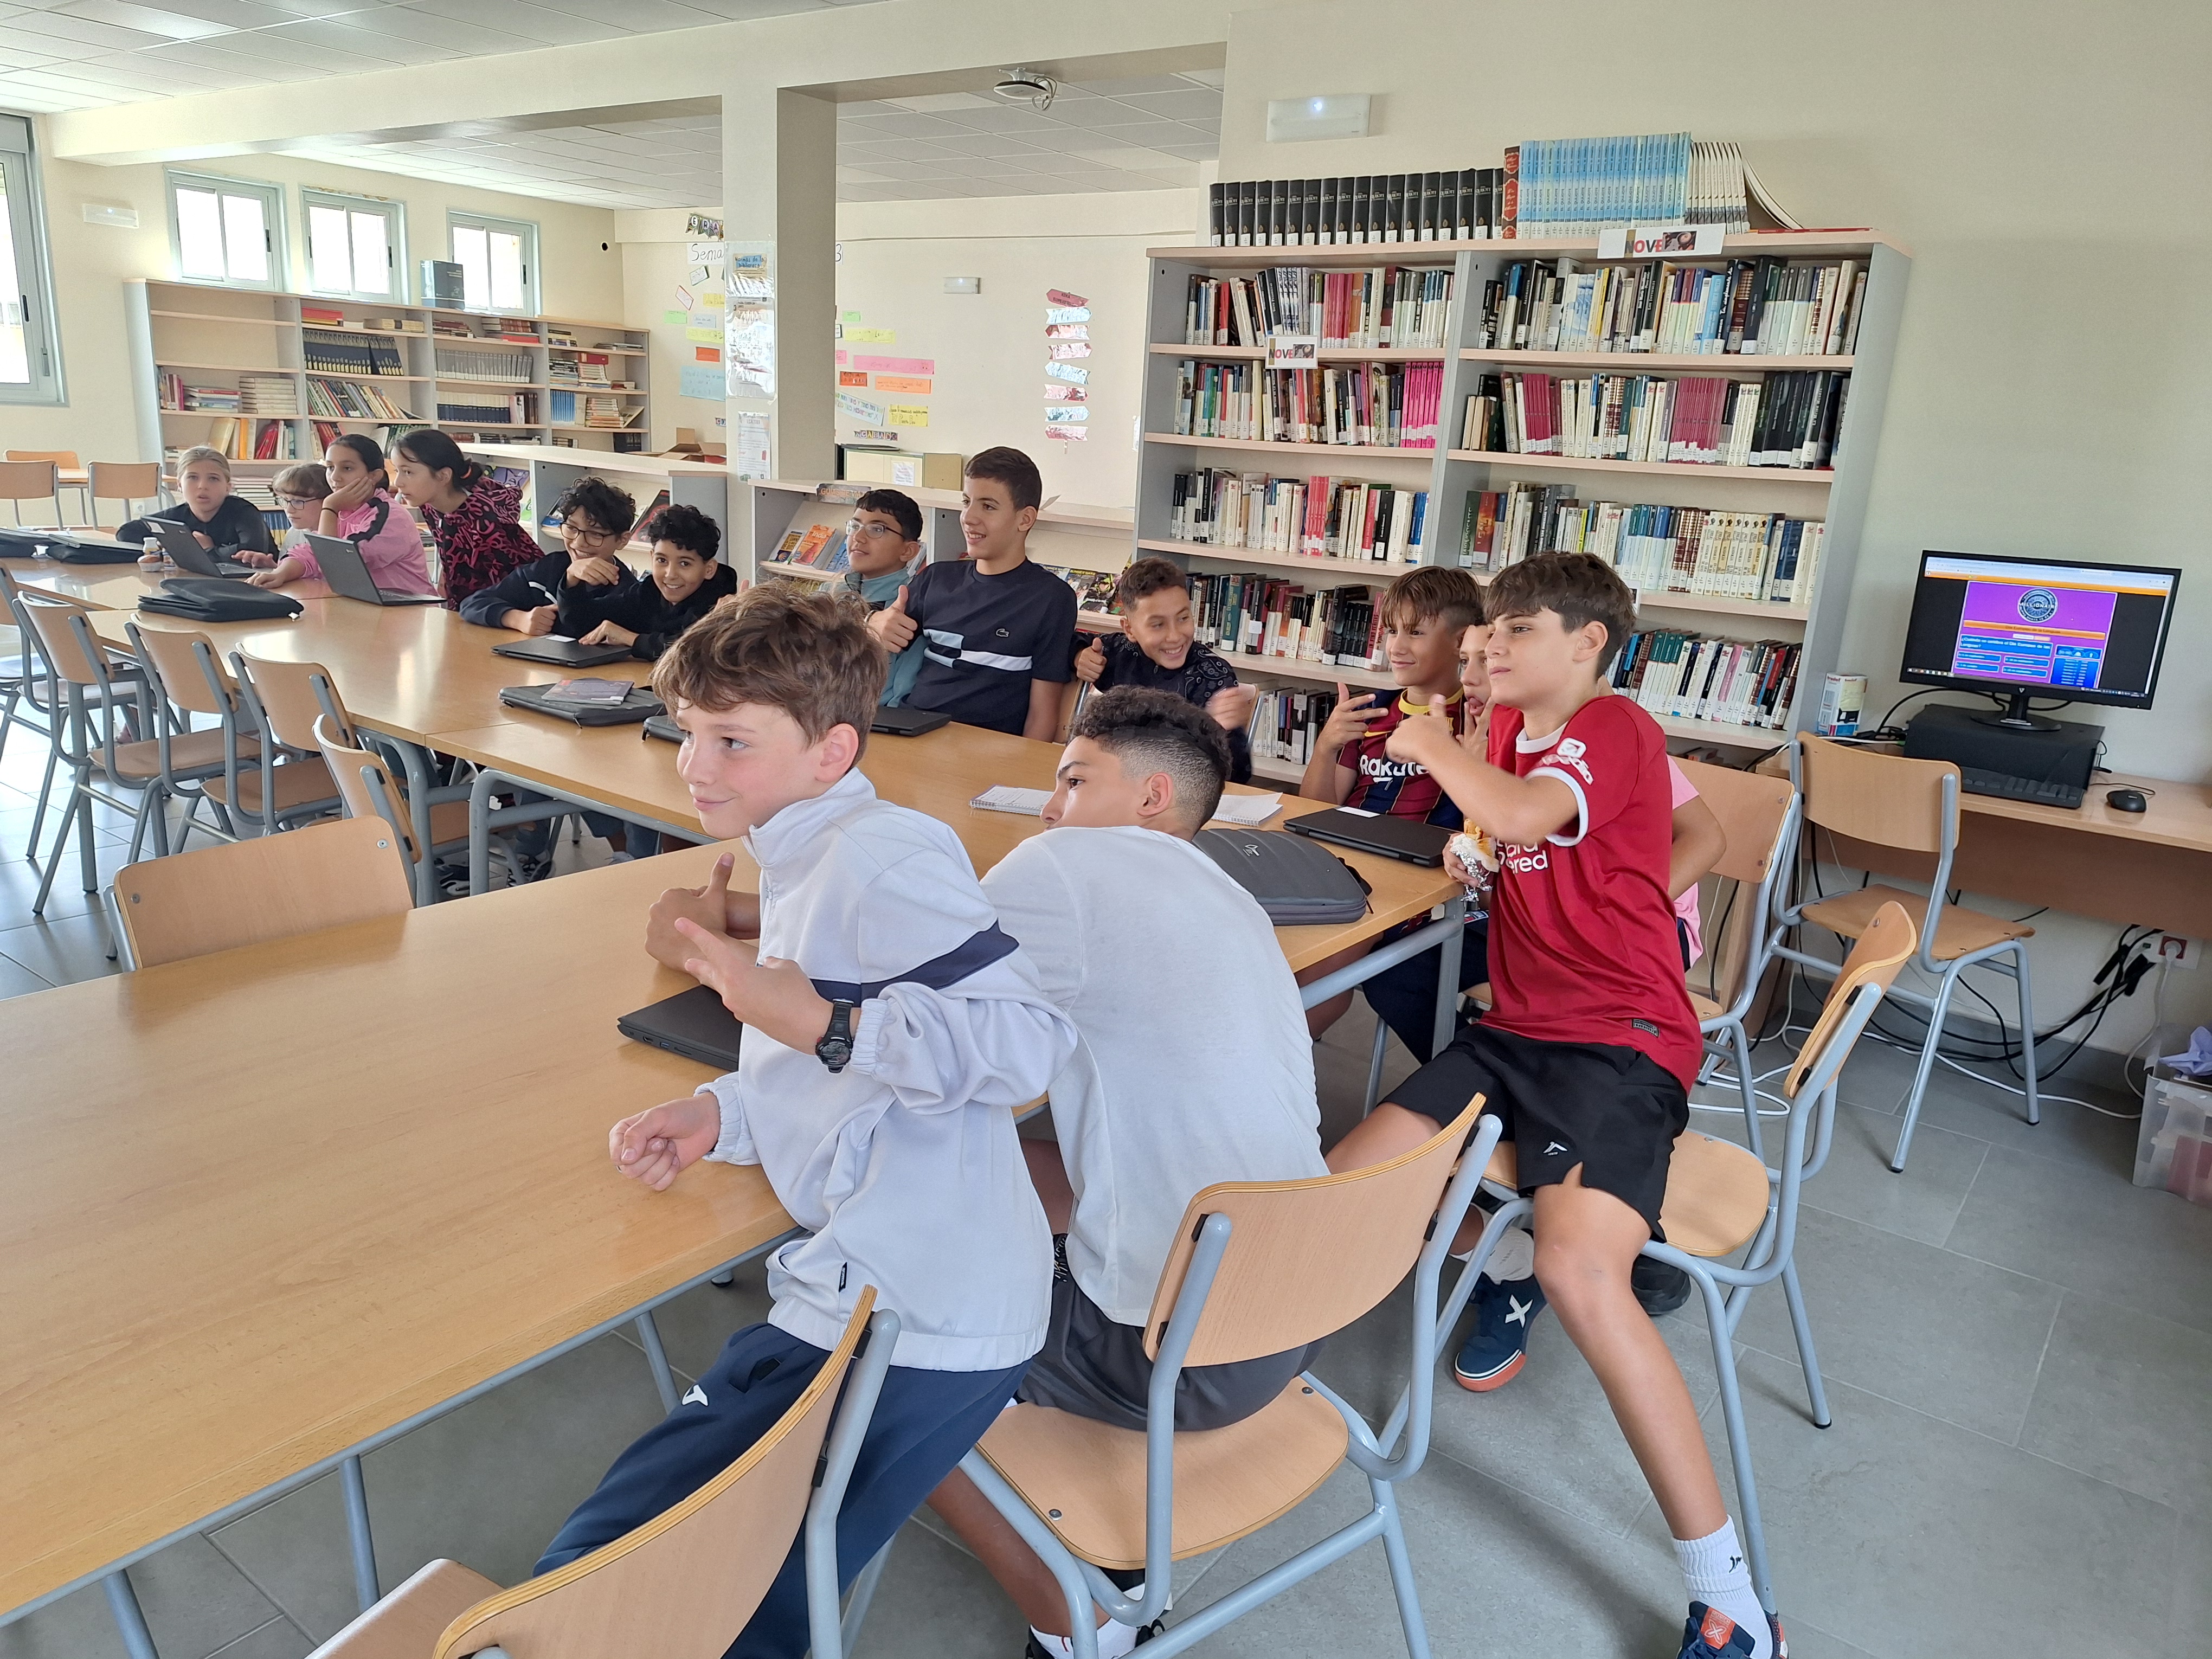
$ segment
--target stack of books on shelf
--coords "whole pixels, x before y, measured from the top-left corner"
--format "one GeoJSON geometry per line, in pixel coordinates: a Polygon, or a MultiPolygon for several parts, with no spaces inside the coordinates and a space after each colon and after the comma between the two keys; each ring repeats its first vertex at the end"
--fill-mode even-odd
{"type": "Polygon", "coordinates": [[[1443,365],[1440,362],[1361,363],[1304,369],[1270,369],[1251,362],[1216,362],[1185,359],[1178,362],[1175,434],[1244,441],[1431,450],[1436,447],[1443,365]]]}
{"type": "Polygon", "coordinates": [[[1772,514],[1713,510],[1660,504],[1581,501],[1569,487],[1512,483],[1499,490],[1468,492],[1462,538],[1461,562],[1470,568],[1493,572],[1540,551],[1587,551],[1613,564],[1628,585],[1642,592],[1673,592],[1782,605],[1802,605],[1811,599],[1825,523],[1772,514]]]}
{"type": "Polygon", "coordinates": [[[1722,377],[1596,374],[1586,378],[1512,372],[1482,376],[1465,408],[1460,447],[1462,450],[1643,462],[1816,470],[1830,466],[1849,395],[1847,371],[1775,371],[1755,381],[1722,377]]]}
{"type": "Polygon", "coordinates": [[[1427,544],[1428,491],[1319,476],[1299,480],[1203,468],[1175,476],[1170,516],[1170,536],[1176,541],[1285,555],[1359,560],[1418,562],[1427,544]]]}
{"type": "Polygon", "coordinates": [[[300,315],[302,324],[310,326],[323,325],[332,326],[344,326],[345,319],[343,308],[336,306],[302,301],[300,307],[300,315]]]}
{"type": "Polygon", "coordinates": [[[239,407],[244,414],[276,418],[295,417],[299,414],[297,384],[291,374],[240,374],[239,389],[239,407]]]}
{"type": "Polygon", "coordinates": [[[206,445],[234,460],[297,459],[298,449],[292,426],[287,422],[273,420],[256,421],[250,418],[224,418],[211,422],[206,445]]]}
{"type": "Polygon", "coordinates": [[[1260,692],[1249,734],[1254,759],[1282,762],[1303,769],[1313,757],[1315,742],[1337,702],[1333,691],[1278,688],[1260,692]]]}
{"type": "Polygon", "coordinates": [[[483,337],[535,345],[541,340],[535,319],[525,318],[494,318],[487,319],[483,337]]]}
{"type": "Polygon", "coordinates": [[[1340,667],[1375,668],[1382,661],[1382,626],[1374,590],[1360,586],[1312,590],[1288,580],[1249,572],[1218,575],[1200,574],[1192,579],[1191,590],[1198,640],[1225,654],[1340,667]]]}
{"type": "Polygon", "coordinates": [[[421,333],[424,331],[423,325],[419,320],[396,317],[378,317],[364,316],[357,325],[364,331],[397,333],[403,332],[421,333]]]}
{"type": "Polygon", "coordinates": [[[309,372],[365,376],[387,375],[404,376],[405,372],[397,343],[391,341],[331,334],[306,329],[302,335],[303,364],[309,372]]]}
{"type": "Polygon", "coordinates": [[[528,393],[519,392],[502,399],[480,394],[465,400],[440,399],[436,404],[436,422],[441,425],[526,425],[534,423],[533,398],[528,393]]]}
{"type": "MultiPolygon", "coordinates": [[[[630,425],[630,414],[625,411],[619,398],[605,395],[585,395],[581,399],[583,418],[580,424],[595,428],[620,430],[630,425]]],[[[642,410],[634,412],[642,415],[642,410]]]]}
{"type": "Polygon", "coordinates": [[[1079,612],[1089,612],[1095,616],[1112,612],[1117,573],[1095,571],[1070,567],[1048,566],[1050,570],[1066,582],[1078,599],[1079,612]]]}
{"type": "Polygon", "coordinates": [[[844,527],[816,522],[809,526],[791,527],[779,543],[773,562],[839,572],[847,569],[850,562],[844,527]]]}
{"type": "Polygon", "coordinates": [[[548,368],[548,381],[556,386],[579,387],[592,386],[604,386],[609,384],[609,359],[605,354],[565,355],[550,356],[548,368]]]}
{"type": "Polygon", "coordinates": [[[241,394],[236,387],[190,384],[173,372],[163,372],[161,376],[161,404],[165,410],[179,412],[240,413],[242,408],[241,394]]]}
{"type": "MultiPolygon", "coordinates": [[[[423,422],[410,419],[374,425],[367,434],[388,453],[397,440],[410,432],[425,428],[423,422]]],[[[343,428],[334,421],[314,420],[311,422],[316,453],[325,452],[343,433],[343,428]]]]}
{"type": "Polygon", "coordinates": [[[1480,240],[1499,235],[1504,229],[1508,186],[1503,167],[1468,167],[1451,171],[1216,183],[1209,187],[1209,242],[1217,246],[1316,246],[1480,240]]]}
{"type": "Polygon", "coordinates": [[[309,415],[325,420],[366,420],[381,422],[411,422],[417,418],[376,386],[359,382],[309,377],[307,380],[309,415]]]}
{"type": "Polygon", "coordinates": [[[1477,346],[1486,349],[1608,353],[1647,352],[1680,355],[1850,355],[1855,347],[1868,273],[1863,261],[1761,257],[1712,266],[1650,260],[1583,269],[1574,258],[1510,260],[1484,287],[1477,346]]]}
{"type": "Polygon", "coordinates": [[[1785,723],[1794,695],[1802,647],[1780,641],[1742,641],[1674,630],[1644,630],[1630,636],[1611,670],[1611,684],[1656,715],[1778,730],[1785,723]]]}
{"type": "Polygon", "coordinates": [[[434,352],[435,372],[440,380],[491,383],[526,383],[531,380],[533,366],[530,354],[521,352],[441,350],[434,352]]]}
{"type": "Polygon", "coordinates": [[[1455,276],[1449,269],[1379,265],[1367,270],[1334,271],[1294,265],[1268,269],[1255,276],[1220,278],[1194,275],[1188,280],[1185,343],[1196,346],[1259,346],[1275,334],[1312,336],[1322,350],[1443,349],[1455,276]]]}

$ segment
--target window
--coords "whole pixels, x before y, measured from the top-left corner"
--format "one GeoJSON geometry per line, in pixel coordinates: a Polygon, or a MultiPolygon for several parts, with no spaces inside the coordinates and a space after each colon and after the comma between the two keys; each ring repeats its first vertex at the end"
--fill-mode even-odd
{"type": "Polygon", "coordinates": [[[535,278],[538,228],[533,223],[491,218],[476,215],[451,214],[449,219],[453,260],[463,267],[465,305],[469,309],[535,314],[538,307],[535,278]]]}
{"type": "Polygon", "coordinates": [[[361,299],[405,300],[404,211],[399,203],[302,189],[307,253],[307,288],[313,293],[361,299]]]}
{"type": "Polygon", "coordinates": [[[282,192],[277,187],[246,180],[173,172],[167,176],[173,246],[178,275],[181,279],[247,289],[281,289],[283,286],[282,192]]]}
{"type": "Polygon", "coordinates": [[[0,115],[0,403],[60,403],[58,339],[52,325],[52,291],[43,238],[43,223],[33,173],[30,125],[21,118],[0,115]]]}

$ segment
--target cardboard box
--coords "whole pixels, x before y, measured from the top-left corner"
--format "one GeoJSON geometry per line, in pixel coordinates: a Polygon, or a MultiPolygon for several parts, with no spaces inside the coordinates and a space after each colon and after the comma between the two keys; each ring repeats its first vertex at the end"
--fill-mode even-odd
{"type": "Polygon", "coordinates": [[[917,453],[848,448],[844,452],[844,468],[846,478],[902,488],[919,488],[957,491],[962,487],[964,457],[956,453],[917,453]]]}

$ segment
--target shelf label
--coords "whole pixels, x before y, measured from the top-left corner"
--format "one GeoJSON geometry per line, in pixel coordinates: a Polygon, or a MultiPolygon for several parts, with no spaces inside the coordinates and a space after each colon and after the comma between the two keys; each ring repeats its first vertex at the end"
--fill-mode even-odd
{"type": "Polygon", "coordinates": [[[1310,370],[1318,367],[1318,337],[1312,335],[1275,334],[1269,337],[1267,366],[1271,369],[1310,370]]]}
{"type": "Polygon", "coordinates": [[[1713,225],[1615,228],[1599,232],[1597,258],[1607,259],[1685,254],[1694,256],[1718,255],[1723,250],[1723,228],[1713,225]]]}

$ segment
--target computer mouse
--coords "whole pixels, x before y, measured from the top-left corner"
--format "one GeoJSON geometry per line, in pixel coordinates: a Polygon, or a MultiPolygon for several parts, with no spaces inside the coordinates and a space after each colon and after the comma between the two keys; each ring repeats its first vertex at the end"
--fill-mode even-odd
{"type": "Polygon", "coordinates": [[[2143,793],[2136,789],[2122,787],[2108,791],[2105,799],[2108,806],[2116,811],[2140,814],[2147,811],[2147,799],[2143,793]]]}

